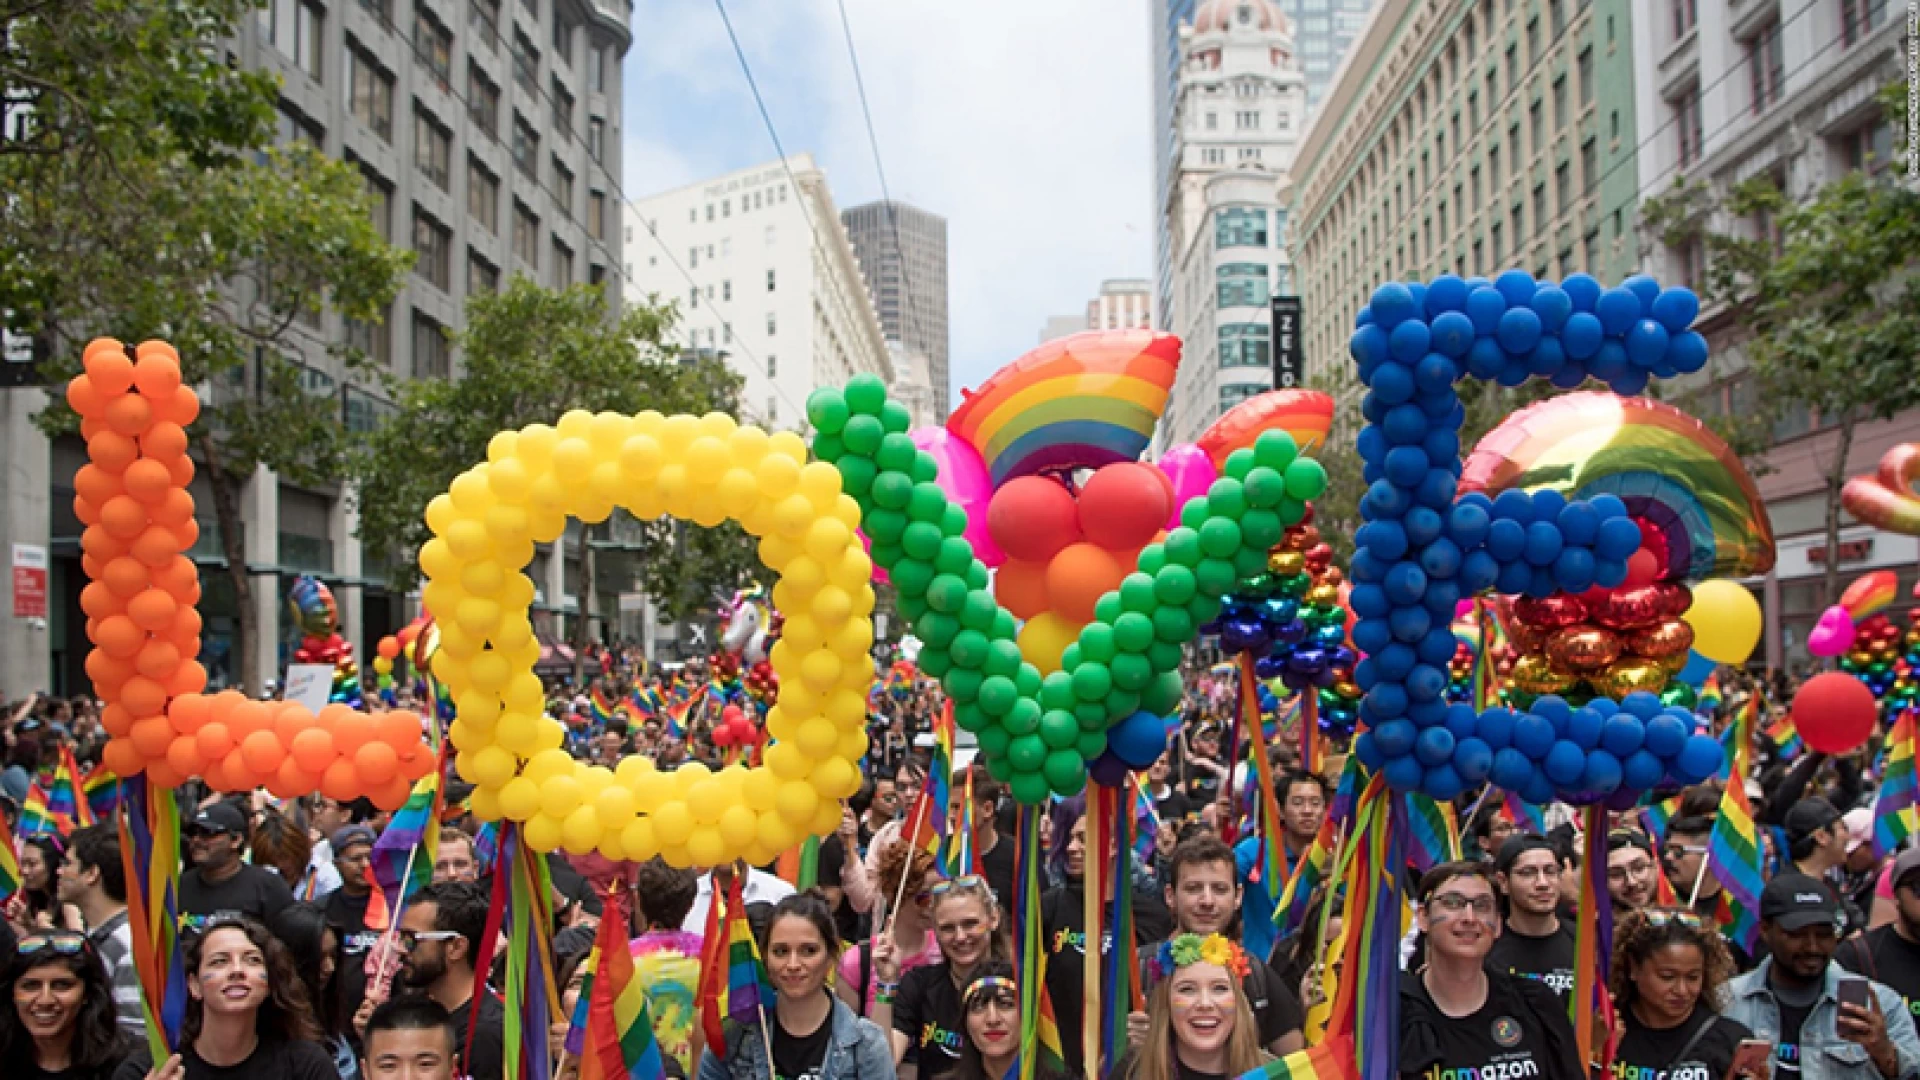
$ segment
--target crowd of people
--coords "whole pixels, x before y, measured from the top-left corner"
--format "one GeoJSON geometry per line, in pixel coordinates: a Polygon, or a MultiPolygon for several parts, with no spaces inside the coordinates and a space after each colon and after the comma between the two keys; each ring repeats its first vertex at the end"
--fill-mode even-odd
{"type": "MultiPolygon", "coordinates": [[[[507,1063],[502,950],[487,947],[492,853],[471,817],[450,818],[436,849],[433,879],[389,913],[375,898],[369,859],[387,820],[368,803],[186,789],[179,901],[186,944],[187,1017],[173,1056],[153,1061],[128,922],[119,830],[104,823],[20,842],[21,881],[0,929],[0,1074],[37,1080],[500,1079],[507,1063]]],[[[954,875],[910,837],[923,804],[938,687],[921,679],[874,693],[866,774],[804,890],[767,867],[724,866],[698,871],[553,854],[553,961],[564,1008],[548,1037],[563,1073],[579,1069],[564,1047],[601,917],[620,911],[667,1075],[704,1080],[1006,1079],[1023,1040],[1014,940],[1015,812],[1005,788],[978,761],[949,780],[948,822],[972,821],[971,862],[954,875]],[[709,1045],[699,1022],[702,933],[737,874],[775,999],[756,1024],[728,1026],[723,1045],[709,1045]],[[607,903],[617,881],[633,902],[607,903]]],[[[1614,815],[1606,842],[1611,1020],[1601,1042],[1615,1080],[1920,1080],[1920,848],[1875,857],[1868,753],[1783,757],[1768,743],[1747,786],[1767,856],[1756,938],[1724,924],[1721,883],[1707,860],[1723,781],[1679,792],[1663,825],[1636,811],[1614,815]]],[[[1169,750],[1141,778],[1144,832],[1128,880],[1145,1006],[1127,1015],[1124,1052],[1099,1064],[1101,1075],[1157,1080],[1232,1078],[1321,1040],[1340,924],[1338,879],[1321,885],[1299,930],[1277,918],[1262,845],[1273,846],[1289,878],[1323,829],[1340,760],[1309,773],[1285,738],[1268,747],[1280,815],[1277,835],[1262,836],[1246,810],[1254,783],[1223,683],[1199,673],[1169,750]]],[[[1580,1080],[1601,1066],[1583,1058],[1569,1003],[1586,946],[1575,933],[1584,847],[1567,807],[1542,807],[1544,822],[1515,819],[1505,799],[1462,797],[1458,854],[1405,879],[1415,916],[1403,943],[1398,1070],[1411,1080],[1580,1080]]],[[[1113,940],[1087,941],[1087,798],[1057,799],[1041,817],[1045,980],[1067,1074],[1085,1074],[1086,948],[1115,963],[1113,940]]],[[[557,686],[550,704],[580,758],[725,761],[705,710],[677,718],[604,713],[595,703],[670,684],[659,675],[635,676],[613,657],[585,694],[557,686]]],[[[8,715],[0,803],[11,819],[61,747],[87,761],[104,739],[93,702],[32,699],[8,715]]],[[[465,786],[451,777],[447,801],[458,807],[465,786]]]]}

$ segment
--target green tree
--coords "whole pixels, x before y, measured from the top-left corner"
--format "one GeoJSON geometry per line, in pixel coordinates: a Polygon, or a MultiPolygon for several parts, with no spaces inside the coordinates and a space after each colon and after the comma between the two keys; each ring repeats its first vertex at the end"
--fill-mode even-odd
{"type": "MultiPolygon", "coordinates": [[[[298,484],[313,486],[339,478],[346,444],[337,399],[316,400],[291,353],[329,307],[347,320],[378,320],[396,293],[413,256],[386,244],[371,222],[359,172],[303,146],[272,148],[277,83],[269,74],[242,71],[228,62],[227,47],[252,5],[239,0],[72,0],[60,3],[16,3],[1,11],[0,78],[25,104],[11,107],[0,153],[0,308],[10,329],[34,337],[48,381],[58,384],[75,373],[88,337],[165,338],[179,350],[186,382],[202,387],[205,406],[190,435],[198,465],[211,490],[214,516],[238,607],[240,678],[255,671],[255,616],[239,497],[245,483],[263,466],[298,484]]],[[[58,395],[39,421],[51,434],[75,430],[75,419],[58,395]]],[[[341,349],[351,371],[363,358],[341,349]]]]}
{"type": "MultiPolygon", "coordinates": [[[[1654,237],[1676,249],[1698,244],[1706,255],[1705,305],[1722,309],[1757,384],[1760,399],[1773,407],[1797,402],[1835,430],[1831,452],[1822,464],[1826,550],[1837,550],[1842,487],[1848,478],[1848,458],[1859,426],[1920,405],[1920,278],[1913,274],[1914,253],[1920,250],[1920,193],[1900,182],[1895,169],[1882,174],[1851,171],[1797,203],[1763,176],[1721,192],[1699,181],[1679,180],[1670,192],[1643,205],[1643,219],[1654,237]],[[1727,232],[1715,226],[1733,222],[1747,227],[1727,232]]],[[[1880,96],[1896,132],[1905,133],[1905,87],[1895,83],[1880,96]]],[[[1827,560],[1823,585],[1824,604],[1838,596],[1838,559],[1827,560]]]]}
{"type": "MultiPolygon", "coordinates": [[[[420,575],[410,556],[429,537],[424,509],[458,474],[486,459],[488,442],[499,432],[555,421],[569,409],[634,414],[650,409],[665,413],[735,412],[741,379],[713,359],[685,359],[665,338],[678,316],[672,305],[632,304],[613,316],[599,287],[580,285],[556,292],[517,275],[501,293],[469,296],[465,330],[454,339],[464,368],[459,380],[425,379],[395,385],[396,414],[372,434],[355,464],[361,538],[367,550],[387,554],[395,588],[410,588],[420,575]]],[[[753,543],[735,524],[704,530],[663,520],[637,523],[625,518],[616,527],[595,523],[585,535],[582,581],[599,581],[596,562],[602,550],[633,554],[643,585],[670,618],[680,621],[706,611],[749,580],[759,564],[753,543]]],[[[583,588],[583,617],[574,621],[574,641],[583,648],[598,589],[583,588]]]]}

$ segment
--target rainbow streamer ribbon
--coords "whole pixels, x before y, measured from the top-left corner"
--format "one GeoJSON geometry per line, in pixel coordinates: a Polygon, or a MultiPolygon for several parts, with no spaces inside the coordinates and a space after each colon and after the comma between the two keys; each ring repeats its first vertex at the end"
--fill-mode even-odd
{"type": "Polygon", "coordinates": [[[1016,945],[1015,967],[1021,1006],[1021,1038],[1018,1059],[1011,1073],[1021,1080],[1032,1080],[1038,1070],[1050,1076],[1065,1072],[1065,1056],[1055,1014],[1045,980],[1047,957],[1040,907],[1040,866],[1042,855],[1039,834],[1040,811],[1021,804],[1016,815],[1015,888],[1016,894],[1012,912],[1016,945]]]}
{"type": "MultiPolygon", "coordinates": [[[[1254,662],[1251,652],[1243,652],[1239,658],[1239,701],[1243,720],[1250,735],[1249,753],[1258,779],[1259,856],[1255,865],[1257,878],[1273,904],[1278,905],[1289,875],[1284,856],[1284,829],[1267,747],[1259,720],[1258,689],[1253,668],[1254,662]]],[[[1309,693],[1301,696],[1311,699],[1313,695],[1309,693]]]]}
{"type": "Polygon", "coordinates": [[[1895,723],[1889,736],[1880,784],[1873,805],[1873,848],[1876,858],[1886,858],[1920,830],[1920,790],[1916,786],[1915,746],[1916,740],[1916,712],[1910,709],[1903,712],[1895,723]]]}
{"type": "Polygon", "coordinates": [[[23,875],[18,862],[14,838],[3,816],[0,814],[0,901],[6,900],[19,891],[23,880],[23,875]]]}
{"type": "Polygon", "coordinates": [[[1327,879],[1338,842],[1335,822],[1330,814],[1324,819],[1318,834],[1296,863],[1276,906],[1275,920],[1279,928],[1277,938],[1284,941],[1302,929],[1310,912],[1311,898],[1327,879]]]}
{"type": "Polygon", "coordinates": [[[1581,1061],[1591,1064],[1599,1060],[1601,1076],[1610,1072],[1611,1038],[1595,1039],[1597,1025],[1603,1033],[1612,1031],[1612,1000],[1607,990],[1608,970],[1612,947],[1613,925],[1610,895],[1606,881],[1608,817],[1605,808],[1596,804],[1585,808],[1584,829],[1585,848],[1580,898],[1577,904],[1574,989],[1568,1000],[1569,1017],[1576,1033],[1581,1061]]]}
{"type": "Polygon", "coordinates": [[[1503,796],[1503,805],[1515,828],[1521,832],[1544,836],[1547,830],[1544,812],[1541,807],[1527,802],[1512,791],[1504,791],[1503,796]]]}
{"type": "Polygon", "coordinates": [[[1341,972],[1330,1008],[1326,1038],[1321,1045],[1335,1048],[1334,1075],[1369,1080],[1395,1080],[1399,1038],[1399,942],[1403,922],[1398,870],[1407,860],[1408,818],[1404,803],[1392,795],[1381,776],[1373,776],[1357,801],[1352,827],[1337,862],[1336,877],[1346,884],[1341,972]],[[1341,1052],[1348,1044],[1353,1048],[1351,1058],[1341,1052]]]}
{"type": "Polygon", "coordinates": [[[1758,936],[1759,895],[1763,887],[1763,859],[1755,817],[1743,782],[1751,770],[1753,732],[1760,715],[1760,700],[1757,693],[1749,698],[1736,717],[1729,779],[1724,788],[1706,854],[1708,868],[1722,885],[1719,918],[1728,936],[1751,955],[1758,936]]]}
{"type": "MultiPolygon", "coordinates": [[[[553,888],[545,856],[528,846],[519,825],[509,822],[503,827],[494,881],[492,906],[475,970],[489,970],[500,934],[505,933],[509,951],[504,989],[503,1080],[543,1080],[553,1074],[548,1035],[552,1017],[561,1010],[552,965],[553,888]]],[[[469,1057],[474,1025],[470,1021],[467,1053],[469,1057]]],[[[476,1013],[482,992],[477,991],[474,997],[476,1013]]]]}
{"type": "Polygon", "coordinates": [[[179,931],[178,890],[180,870],[181,828],[179,809],[171,791],[152,789],[143,773],[123,781],[120,844],[127,889],[128,923],[132,941],[131,954],[142,990],[142,1003],[148,1047],[153,1061],[164,1062],[179,1041],[188,996],[179,931]]]}
{"type": "MultiPolygon", "coordinates": [[[[1126,1017],[1130,1011],[1144,1011],[1142,990],[1136,977],[1140,969],[1133,910],[1131,862],[1135,848],[1130,834],[1139,824],[1127,798],[1113,789],[1097,786],[1092,791],[1103,800],[1112,799],[1111,814],[1114,832],[1114,855],[1104,883],[1111,893],[1109,927],[1116,954],[1103,973],[1104,1004],[1100,1043],[1103,1062],[1118,1063],[1125,1049],[1126,1017]]],[[[1138,793],[1137,777],[1131,782],[1138,793]]]]}

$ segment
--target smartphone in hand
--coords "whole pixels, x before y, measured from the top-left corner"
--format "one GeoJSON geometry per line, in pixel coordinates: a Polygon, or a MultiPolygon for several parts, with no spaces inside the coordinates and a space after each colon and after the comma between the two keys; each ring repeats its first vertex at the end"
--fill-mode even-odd
{"type": "Polygon", "coordinates": [[[1868,979],[1857,977],[1843,977],[1838,981],[1837,998],[1841,1005],[1853,1005],[1871,1011],[1871,998],[1870,983],[1868,979]]]}

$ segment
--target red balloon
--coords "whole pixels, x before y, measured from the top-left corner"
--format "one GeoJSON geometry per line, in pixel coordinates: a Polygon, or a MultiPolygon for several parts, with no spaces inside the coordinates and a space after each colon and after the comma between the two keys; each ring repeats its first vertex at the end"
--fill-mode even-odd
{"type": "Polygon", "coordinates": [[[1644,546],[1629,557],[1627,564],[1627,574],[1622,588],[1637,589],[1654,583],[1659,577],[1660,565],[1658,557],[1650,550],[1644,546]]]}
{"type": "Polygon", "coordinates": [[[1791,716],[1804,742],[1814,751],[1832,754],[1846,753],[1864,744],[1873,731],[1877,717],[1877,708],[1871,689],[1851,675],[1835,671],[1816,675],[1800,687],[1792,702],[1791,716]]]}
{"type": "Polygon", "coordinates": [[[1060,550],[1079,538],[1080,530],[1078,516],[1073,497],[1061,483],[1045,477],[1027,476],[1014,479],[994,492],[988,507],[988,533],[1009,557],[1044,563],[1060,550]]]}
{"type": "Polygon", "coordinates": [[[1175,510],[1164,475],[1156,468],[1138,463],[1116,463],[1098,469],[1081,489],[1078,502],[1078,517],[1081,530],[1090,541],[1112,551],[1132,550],[1144,547],[1175,510]]]}

